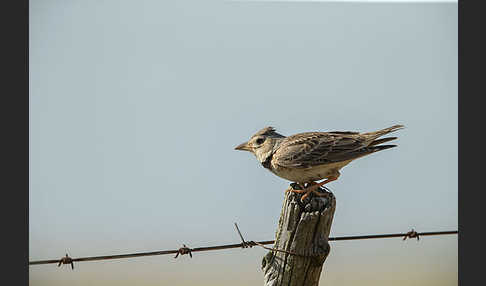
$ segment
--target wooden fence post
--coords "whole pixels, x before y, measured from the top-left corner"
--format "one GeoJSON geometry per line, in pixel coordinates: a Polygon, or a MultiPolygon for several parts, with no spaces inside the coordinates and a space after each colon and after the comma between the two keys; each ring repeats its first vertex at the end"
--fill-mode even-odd
{"type": "MultiPolygon", "coordinates": [[[[284,250],[291,253],[271,251],[262,259],[262,268],[264,275],[265,286],[318,286],[323,264],[330,251],[328,240],[336,204],[335,198],[333,194],[320,188],[319,191],[328,195],[324,197],[312,196],[306,198],[304,202],[299,201],[302,195],[291,192],[286,192],[276,233],[274,248],[284,250]]],[[[300,189],[297,184],[293,183],[290,188],[300,189]]]]}

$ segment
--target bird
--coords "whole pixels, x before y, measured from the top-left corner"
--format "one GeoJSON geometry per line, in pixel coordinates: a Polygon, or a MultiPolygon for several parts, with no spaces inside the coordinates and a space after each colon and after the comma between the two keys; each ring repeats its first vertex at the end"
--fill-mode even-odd
{"type": "Polygon", "coordinates": [[[253,134],[248,141],[238,145],[234,149],[253,153],[262,166],[281,178],[294,182],[301,186],[301,190],[291,188],[293,192],[303,194],[300,201],[304,201],[312,192],[318,196],[324,195],[316,190],[322,186],[339,178],[341,169],[352,161],[376,152],[395,147],[398,145],[381,145],[398,138],[392,137],[379,138],[385,135],[404,128],[404,125],[395,125],[377,131],[362,133],[351,131],[311,132],[305,132],[287,136],[277,133],[274,127],[266,127],[253,134]]]}

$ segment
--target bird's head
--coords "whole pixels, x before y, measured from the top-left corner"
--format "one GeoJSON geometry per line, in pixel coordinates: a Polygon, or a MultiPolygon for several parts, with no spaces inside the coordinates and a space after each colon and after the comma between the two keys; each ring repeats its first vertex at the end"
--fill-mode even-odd
{"type": "Polygon", "coordinates": [[[262,129],[253,135],[248,141],[241,144],[236,147],[235,146],[235,150],[249,151],[255,155],[259,162],[263,163],[266,159],[272,155],[279,145],[280,141],[286,136],[277,133],[273,127],[267,127],[262,129]]]}

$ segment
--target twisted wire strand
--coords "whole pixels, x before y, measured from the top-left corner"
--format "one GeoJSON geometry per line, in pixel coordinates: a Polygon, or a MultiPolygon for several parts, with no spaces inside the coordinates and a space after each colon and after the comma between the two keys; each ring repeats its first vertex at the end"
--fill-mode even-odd
{"type": "MultiPolygon", "coordinates": [[[[66,255],[60,259],[30,261],[28,265],[53,264],[71,264],[72,262],[105,260],[129,258],[160,255],[176,254],[175,259],[179,255],[189,254],[192,258],[192,253],[197,252],[219,250],[238,248],[248,248],[256,245],[268,250],[273,251],[283,252],[294,255],[300,255],[284,250],[267,247],[264,245],[274,244],[275,240],[259,241],[245,241],[238,228],[237,224],[235,223],[236,228],[242,240],[242,243],[212,246],[192,248],[185,246],[178,249],[147,252],[142,252],[125,254],[72,258],[66,255]]],[[[403,237],[403,240],[410,238],[418,238],[424,236],[446,235],[457,234],[458,230],[448,231],[424,232],[419,233],[413,230],[406,233],[362,235],[334,237],[329,237],[328,241],[358,240],[367,239],[376,239],[398,237],[403,237]]]]}

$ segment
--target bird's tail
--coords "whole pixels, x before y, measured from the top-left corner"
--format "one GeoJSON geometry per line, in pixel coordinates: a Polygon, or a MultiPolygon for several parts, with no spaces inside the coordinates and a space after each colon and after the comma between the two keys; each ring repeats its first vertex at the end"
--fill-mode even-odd
{"type": "Polygon", "coordinates": [[[396,145],[387,145],[375,146],[383,143],[393,140],[397,139],[397,137],[388,137],[380,139],[376,139],[384,135],[404,128],[404,126],[402,125],[395,125],[381,130],[380,130],[372,132],[364,133],[361,135],[368,137],[367,141],[369,142],[368,146],[374,146],[379,147],[392,146],[394,147],[396,145]]]}
{"type": "Polygon", "coordinates": [[[372,151],[369,153],[372,153],[383,150],[395,147],[398,145],[379,145],[377,146],[369,146],[369,148],[368,149],[372,151]]]}
{"type": "Polygon", "coordinates": [[[377,138],[389,133],[393,132],[397,130],[403,129],[405,127],[402,125],[395,125],[381,130],[380,130],[372,132],[364,133],[362,135],[373,137],[377,138]]]}

